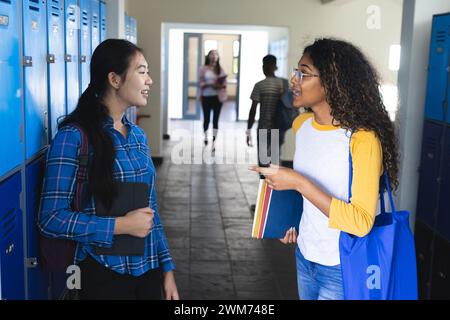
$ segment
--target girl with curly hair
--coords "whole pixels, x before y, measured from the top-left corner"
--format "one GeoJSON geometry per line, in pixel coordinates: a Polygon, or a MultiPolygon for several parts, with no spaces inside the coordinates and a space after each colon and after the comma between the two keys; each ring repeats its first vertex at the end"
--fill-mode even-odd
{"type": "Polygon", "coordinates": [[[361,51],[348,42],[332,39],[319,39],[305,49],[291,80],[295,108],[305,107],[309,111],[297,117],[293,124],[295,139],[294,170],[273,165],[269,168],[253,167],[251,169],[264,175],[269,186],[276,190],[296,190],[303,195],[304,203],[298,237],[295,228],[288,229],[282,243],[297,243],[296,254],[298,289],[300,299],[344,299],[339,251],[339,238],[341,230],[359,237],[367,235],[373,226],[377,210],[380,177],[386,170],[392,190],[398,187],[398,154],[394,126],[388,115],[379,90],[380,80],[375,70],[361,51]],[[349,163],[351,154],[352,172],[349,163]]]}

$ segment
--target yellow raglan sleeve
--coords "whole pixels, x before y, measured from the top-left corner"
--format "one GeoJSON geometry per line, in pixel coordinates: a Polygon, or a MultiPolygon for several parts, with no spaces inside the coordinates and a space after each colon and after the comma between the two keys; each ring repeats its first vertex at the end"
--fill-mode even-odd
{"type": "Polygon", "coordinates": [[[307,113],[302,113],[295,118],[292,124],[292,128],[294,132],[295,135],[299,129],[307,119],[313,117],[313,113],[311,112],[305,112],[307,113]]]}
{"type": "Polygon", "coordinates": [[[368,131],[359,131],[353,134],[350,147],[352,156],[353,172],[351,191],[352,195],[349,203],[335,198],[332,198],[329,214],[329,227],[336,229],[361,237],[367,235],[370,231],[373,225],[375,219],[377,204],[379,197],[379,180],[382,173],[382,149],[381,144],[374,132],[368,131]]]}

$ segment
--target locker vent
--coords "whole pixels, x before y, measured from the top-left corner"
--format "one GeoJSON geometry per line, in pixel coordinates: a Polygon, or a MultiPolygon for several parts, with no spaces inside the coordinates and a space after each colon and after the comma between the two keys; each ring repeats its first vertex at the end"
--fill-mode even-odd
{"type": "Polygon", "coordinates": [[[82,22],[83,20],[82,24],[85,26],[88,26],[88,12],[84,10],[82,13],[82,22]]]}
{"type": "Polygon", "coordinates": [[[3,215],[1,223],[3,236],[1,237],[4,239],[8,239],[13,232],[16,228],[15,210],[11,209],[3,215]]]}
{"type": "Polygon", "coordinates": [[[76,14],[74,6],[69,6],[68,11],[68,20],[72,22],[76,22],[76,14]]]}
{"type": "Polygon", "coordinates": [[[11,4],[11,0],[0,0],[0,2],[2,2],[6,3],[11,4]]]}
{"type": "Polygon", "coordinates": [[[53,3],[59,4],[61,2],[58,0],[52,0],[53,3]]]}
{"type": "Polygon", "coordinates": [[[427,137],[425,142],[428,150],[431,151],[438,150],[439,144],[439,137],[427,137]]]}
{"type": "Polygon", "coordinates": [[[58,7],[54,6],[50,7],[53,9],[52,15],[56,17],[59,17],[60,15],[59,10],[61,9],[58,7]]]}
{"type": "Polygon", "coordinates": [[[443,31],[437,31],[436,34],[436,42],[445,42],[446,38],[446,32],[442,30],[443,31]]]}
{"type": "Polygon", "coordinates": [[[30,3],[29,8],[31,10],[38,12],[40,11],[39,4],[39,0],[29,0],[30,3]],[[31,3],[35,3],[36,5],[31,4],[31,3]]]}

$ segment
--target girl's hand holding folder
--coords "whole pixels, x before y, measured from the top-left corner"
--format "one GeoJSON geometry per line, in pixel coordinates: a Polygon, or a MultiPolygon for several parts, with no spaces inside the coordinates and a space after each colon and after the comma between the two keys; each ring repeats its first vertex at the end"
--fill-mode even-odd
{"type": "Polygon", "coordinates": [[[142,238],[146,237],[150,233],[153,223],[154,211],[150,208],[147,207],[138,209],[128,212],[125,216],[116,218],[116,223],[114,231],[114,234],[126,234],[142,238]]]}
{"type": "Polygon", "coordinates": [[[281,242],[285,244],[294,243],[298,242],[297,241],[297,233],[294,227],[293,227],[289,229],[288,229],[284,238],[280,239],[281,242]]]}

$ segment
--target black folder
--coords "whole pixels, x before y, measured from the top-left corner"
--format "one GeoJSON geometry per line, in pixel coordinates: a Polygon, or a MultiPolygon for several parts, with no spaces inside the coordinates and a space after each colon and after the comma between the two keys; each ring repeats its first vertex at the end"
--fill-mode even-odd
{"type": "MultiPolygon", "coordinates": [[[[103,204],[99,201],[96,204],[96,215],[102,217],[119,217],[124,216],[131,211],[140,208],[148,207],[149,185],[145,183],[117,182],[117,195],[112,204],[111,209],[107,210],[103,204]]],[[[128,235],[117,235],[113,237],[113,242],[112,247],[94,247],[94,252],[98,255],[127,256],[143,256],[144,254],[146,238],[141,238],[128,235]]]]}

